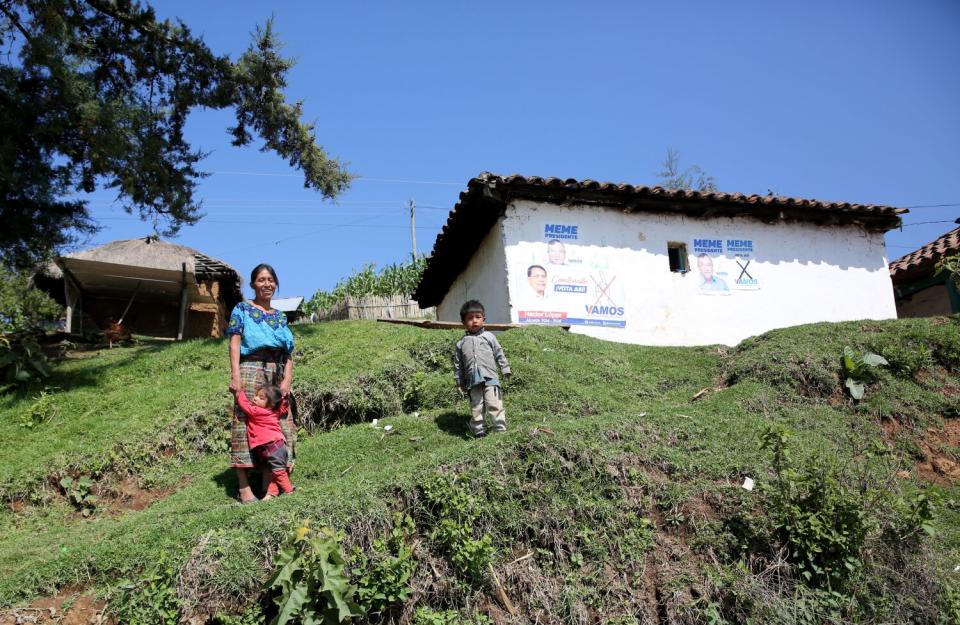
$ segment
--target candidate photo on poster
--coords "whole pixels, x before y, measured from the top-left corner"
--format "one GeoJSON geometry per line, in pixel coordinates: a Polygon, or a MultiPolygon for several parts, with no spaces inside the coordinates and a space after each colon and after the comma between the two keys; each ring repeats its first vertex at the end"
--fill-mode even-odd
{"type": "Polygon", "coordinates": [[[547,299],[547,270],[542,266],[537,264],[528,266],[527,273],[527,281],[530,288],[530,292],[527,296],[534,301],[543,301],[547,299]]]}
{"type": "Polygon", "coordinates": [[[702,294],[713,295],[729,295],[731,290],[724,279],[716,275],[713,259],[707,253],[702,253],[697,256],[698,279],[698,286],[699,290],[702,294]]]}
{"type": "Polygon", "coordinates": [[[548,242],[547,247],[548,264],[553,265],[567,265],[567,253],[565,244],[561,241],[555,239],[548,242]]]}

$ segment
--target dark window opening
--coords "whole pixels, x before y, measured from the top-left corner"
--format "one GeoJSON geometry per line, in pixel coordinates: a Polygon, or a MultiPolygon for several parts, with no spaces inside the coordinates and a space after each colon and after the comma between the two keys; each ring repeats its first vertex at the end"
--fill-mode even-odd
{"type": "Polygon", "coordinates": [[[688,270],[686,245],[684,243],[668,242],[668,255],[670,271],[673,272],[686,273],[688,270]]]}

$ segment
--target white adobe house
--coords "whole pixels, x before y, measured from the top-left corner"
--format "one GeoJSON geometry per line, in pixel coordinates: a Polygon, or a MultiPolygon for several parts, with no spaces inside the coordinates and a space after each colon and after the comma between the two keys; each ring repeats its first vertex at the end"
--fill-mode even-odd
{"type": "Polygon", "coordinates": [[[459,322],[459,307],[470,298],[483,302],[489,323],[568,324],[573,331],[613,341],[652,345],[733,344],[771,329],[813,322],[897,318],[883,234],[898,225],[905,209],[770,196],[695,192],[632,185],[484,173],[469,182],[438,238],[414,297],[422,307],[436,306],[438,320],[459,322]]]}

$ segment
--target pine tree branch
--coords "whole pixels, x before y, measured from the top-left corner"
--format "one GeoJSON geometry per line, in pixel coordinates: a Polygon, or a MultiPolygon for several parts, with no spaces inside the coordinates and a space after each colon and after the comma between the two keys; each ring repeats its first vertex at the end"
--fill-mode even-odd
{"type": "Polygon", "coordinates": [[[11,11],[7,3],[5,2],[0,3],[0,11],[10,20],[11,24],[17,28],[28,42],[33,43],[34,41],[29,33],[20,22],[16,14],[11,11]]]}

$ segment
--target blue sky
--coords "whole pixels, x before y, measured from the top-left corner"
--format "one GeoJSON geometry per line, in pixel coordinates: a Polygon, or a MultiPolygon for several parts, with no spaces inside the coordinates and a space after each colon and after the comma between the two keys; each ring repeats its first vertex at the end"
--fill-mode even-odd
{"type": "MultiPolygon", "coordinates": [[[[287,55],[299,60],[289,76],[289,97],[303,100],[307,118],[316,121],[319,142],[361,178],[334,204],[303,188],[301,176],[273,154],[229,146],[230,112],[197,111],[187,132],[194,145],[211,152],[202,167],[213,174],[199,186],[207,217],[175,240],[232,264],[244,274],[261,261],[273,263],[281,277],[281,295],[311,295],[368,262],[384,265],[410,256],[408,200],[417,202],[417,247],[427,253],[466,181],[481,172],[584,178],[652,185],[669,146],[679,151],[683,164],[698,164],[715,177],[720,190],[906,206],[949,204],[954,206],[915,209],[904,219],[908,226],[887,236],[891,260],[955,227],[950,223],[908,224],[960,218],[960,3],[955,0],[809,2],[496,2],[474,3],[243,2],[166,0],[153,3],[161,17],[180,17],[217,52],[240,55],[256,25],[273,15],[287,55]]],[[[104,228],[89,244],[149,234],[151,226],[113,206],[110,191],[93,194],[90,206],[104,228]]]]}

